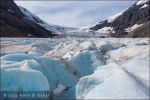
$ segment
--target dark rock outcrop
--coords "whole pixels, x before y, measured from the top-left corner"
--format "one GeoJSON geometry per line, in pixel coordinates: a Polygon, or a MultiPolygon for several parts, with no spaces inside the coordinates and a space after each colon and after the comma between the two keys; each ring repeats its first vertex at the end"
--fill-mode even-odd
{"type": "Polygon", "coordinates": [[[124,11],[122,15],[118,16],[114,21],[110,22],[107,21],[109,20],[105,20],[99,23],[93,27],[90,28],[90,30],[97,31],[97,30],[102,28],[105,27],[113,27],[113,31],[116,33],[110,33],[112,37],[148,37],[150,33],[149,28],[150,27],[148,27],[150,23],[149,24],[150,16],[150,12],[149,14],[150,10],[149,7],[150,5],[150,1],[146,1],[148,2],[138,5],[136,5],[136,3],[130,7],[125,11],[124,11]],[[125,31],[126,28],[134,26],[136,24],[144,24],[138,28],[140,28],[140,31],[139,29],[137,30],[141,32],[140,33],[135,30],[132,30],[134,31],[128,33],[128,32],[125,31]],[[145,5],[149,5],[149,6],[146,7],[141,9],[141,7],[145,5]]]}
{"type": "Polygon", "coordinates": [[[50,37],[55,36],[53,32],[46,30],[45,28],[30,20],[28,20],[26,19],[24,14],[20,11],[19,7],[15,4],[13,0],[1,0],[0,3],[0,16],[1,14],[0,19],[0,36],[3,37],[50,37]]]}

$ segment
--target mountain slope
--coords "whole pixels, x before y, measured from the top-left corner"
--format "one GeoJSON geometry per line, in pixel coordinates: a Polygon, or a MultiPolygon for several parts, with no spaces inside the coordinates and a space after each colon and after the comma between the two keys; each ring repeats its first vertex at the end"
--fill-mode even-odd
{"type": "Polygon", "coordinates": [[[126,10],[123,11],[118,14],[115,15],[110,17],[103,21],[97,24],[90,28],[90,30],[95,32],[95,34],[106,35],[106,36],[121,37],[148,37],[150,32],[149,31],[149,19],[150,21],[149,12],[149,5],[150,1],[146,0],[140,0],[126,10]],[[139,27],[141,31],[139,32],[136,31],[139,27]]]}
{"type": "Polygon", "coordinates": [[[57,34],[65,34],[67,32],[77,30],[77,28],[67,27],[65,27],[57,25],[49,24],[44,21],[37,16],[31,13],[30,11],[23,7],[19,6],[19,7],[22,12],[26,17],[26,19],[30,20],[38,24],[43,27],[47,30],[55,32],[57,34]]]}
{"type": "Polygon", "coordinates": [[[44,28],[36,23],[30,20],[28,20],[24,17],[27,17],[22,13],[18,7],[14,2],[13,0],[1,0],[0,3],[0,8],[1,12],[0,25],[1,29],[0,36],[3,37],[50,37],[55,36],[52,31],[49,31],[44,28]]]}

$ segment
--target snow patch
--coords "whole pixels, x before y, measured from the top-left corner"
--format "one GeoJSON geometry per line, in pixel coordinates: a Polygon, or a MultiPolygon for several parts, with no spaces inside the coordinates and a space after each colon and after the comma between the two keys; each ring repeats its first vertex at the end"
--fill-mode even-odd
{"type": "Polygon", "coordinates": [[[150,5],[145,4],[139,9],[142,9],[148,7],[150,5]]]}
{"type": "Polygon", "coordinates": [[[107,18],[106,20],[108,20],[108,24],[109,23],[113,22],[116,18],[122,15],[124,11],[126,11],[128,9],[124,10],[119,13],[114,15],[107,18]]]}
{"type": "Polygon", "coordinates": [[[13,13],[15,12],[9,9],[8,10],[8,11],[13,13]]]}
{"type": "Polygon", "coordinates": [[[130,32],[139,27],[143,25],[144,24],[136,24],[131,27],[126,28],[125,30],[126,32],[130,32]]]}
{"type": "Polygon", "coordinates": [[[114,33],[113,28],[111,27],[104,27],[100,29],[95,32],[96,35],[109,36],[108,32],[109,33],[114,33]]]}
{"type": "Polygon", "coordinates": [[[150,0],[139,0],[136,4],[136,5],[140,5],[149,1],[150,0]]]}

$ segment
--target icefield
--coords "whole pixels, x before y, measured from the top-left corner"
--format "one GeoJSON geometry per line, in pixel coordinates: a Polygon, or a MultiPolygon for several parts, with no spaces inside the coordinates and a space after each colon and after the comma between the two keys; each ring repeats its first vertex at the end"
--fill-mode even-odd
{"type": "Polygon", "coordinates": [[[91,38],[78,38],[68,37],[66,38],[38,38],[1,38],[1,51],[0,55],[1,71],[1,91],[44,91],[51,92],[51,97],[54,99],[149,99],[149,44],[150,46],[149,38],[91,38]]]}

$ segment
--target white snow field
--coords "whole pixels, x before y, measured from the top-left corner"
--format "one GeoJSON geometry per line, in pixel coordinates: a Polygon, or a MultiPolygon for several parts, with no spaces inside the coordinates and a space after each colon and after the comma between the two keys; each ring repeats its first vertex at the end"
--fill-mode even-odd
{"type": "Polygon", "coordinates": [[[46,38],[1,38],[1,56],[0,60],[1,66],[1,91],[44,91],[51,92],[52,97],[55,99],[149,99],[149,47],[150,43],[148,38],[135,38],[137,39],[129,38],[78,38],[68,37],[66,38],[52,38],[54,39],[46,38]]]}

